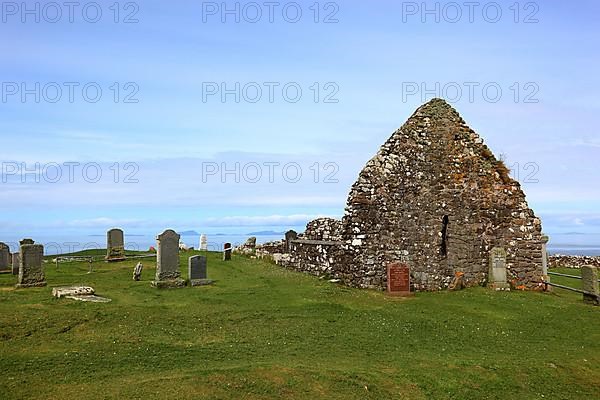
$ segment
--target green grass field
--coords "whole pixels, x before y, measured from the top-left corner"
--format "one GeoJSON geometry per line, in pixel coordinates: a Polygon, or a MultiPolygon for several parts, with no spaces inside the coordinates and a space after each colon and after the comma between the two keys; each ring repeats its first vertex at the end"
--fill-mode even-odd
{"type": "MultiPolygon", "coordinates": [[[[114,264],[94,263],[95,272],[87,275],[88,263],[46,264],[47,288],[14,290],[15,276],[0,274],[0,398],[5,399],[50,399],[73,398],[114,399],[316,399],[600,399],[600,308],[583,305],[580,295],[560,290],[550,294],[525,292],[492,292],[480,287],[457,292],[421,293],[410,299],[395,299],[378,292],[350,289],[266,263],[236,256],[230,263],[221,262],[219,253],[208,253],[209,278],[216,280],[213,286],[158,291],[149,285],[154,275],[154,261],[146,258],[142,282],[132,282],[131,274],[137,260],[114,264]],[[104,305],[51,298],[51,287],[75,284],[92,285],[98,294],[114,300],[104,305]]],[[[191,252],[181,255],[183,272],[188,260],[191,252]]]]}

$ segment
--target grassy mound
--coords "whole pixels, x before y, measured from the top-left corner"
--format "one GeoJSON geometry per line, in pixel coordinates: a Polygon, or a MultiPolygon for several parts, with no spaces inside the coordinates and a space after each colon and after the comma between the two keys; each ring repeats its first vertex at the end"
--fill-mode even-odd
{"type": "MultiPolygon", "coordinates": [[[[262,262],[238,257],[225,264],[218,253],[208,253],[209,278],[216,280],[213,286],[158,291],[149,285],[154,276],[154,259],[144,259],[143,281],[133,282],[131,275],[137,259],[113,264],[94,262],[94,273],[88,274],[88,263],[46,264],[47,288],[13,290],[16,278],[0,274],[0,397],[38,399],[80,397],[131,399],[165,398],[182,399],[444,399],[509,399],[550,398],[571,399],[600,398],[600,309],[584,305],[579,295],[557,290],[551,294],[523,292],[493,292],[480,288],[451,293],[421,293],[410,299],[394,299],[377,292],[350,289],[262,262]],[[98,294],[114,300],[104,305],[51,298],[51,287],[75,284],[92,285],[98,294]]],[[[181,253],[183,273],[189,256],[200,252],[181,253]]]]}

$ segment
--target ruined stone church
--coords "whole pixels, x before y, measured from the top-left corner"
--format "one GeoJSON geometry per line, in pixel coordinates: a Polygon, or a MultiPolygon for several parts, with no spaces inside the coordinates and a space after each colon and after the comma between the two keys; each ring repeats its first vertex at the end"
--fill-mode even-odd
{"type": "Polygon", "coordinates": [[[318,275],[325,274],[339,279],[346,285],[365,288],[384,289],[386,285],[386,265],[403,260],[409,264],[413,290],[442,290],[448,287],[457,272],[461,272],[467,286],[484,285],[488,277],[490,252],[495,247],[505,248],[507,277],[511,286],[535,290],[542,279],[542,228],[540,220],[529,207],[519,183],[509,176],[509,171],[451,106],[441,99],[434,99],[416,110],[406,123],[392,135],[360,173],[350,192],[343,221],[322,219],[310,222],[306,232],[287,246],[288,251],[281,260],[281,265],[318,275]]]}

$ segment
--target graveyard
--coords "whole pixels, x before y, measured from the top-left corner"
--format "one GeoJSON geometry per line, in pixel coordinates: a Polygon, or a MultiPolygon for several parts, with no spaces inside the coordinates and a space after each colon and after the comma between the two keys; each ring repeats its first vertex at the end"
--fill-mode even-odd
{"type": "MultiPolygon", "coordinates": [[[[580,294],[557,289],[549,293],[529,291],[495,291],[480,286],[458,291],[422,292],[408,298],[391,297],[380,291],[356,289],[278,266],[271,262],[234,254],[230,261],[224,261],[221,252],[181,251],[179,277],[187,278],[188,257],[206,255],[211,285],[164,289],[151,286],[156,274],[156,258],[130,259],[113,262],[95,261],[91,268],[85,260],[53,264],[53,257],[46,256],[44,266],[46,287],[15,289],[16,276],[0,273],[0,343],[1,397],[37,399],[91,396],[101,398],[256,399],[303,398],[368,399],[488,398],[493,399],[530,398],[597,398],[600,394],[600,353],[592,351],[600,340],[600,325],[596,308],[582,303],[580,294]],[[98,295],[112,299],[109,303],[89,303],[52,297],[52,287],[90,285],[98,295]],[[139,281],[131,279],[137,262],[144,264],[139,281]]],[[[69,256],[105,256],[107,251],[89,251],[69,256]]]]}

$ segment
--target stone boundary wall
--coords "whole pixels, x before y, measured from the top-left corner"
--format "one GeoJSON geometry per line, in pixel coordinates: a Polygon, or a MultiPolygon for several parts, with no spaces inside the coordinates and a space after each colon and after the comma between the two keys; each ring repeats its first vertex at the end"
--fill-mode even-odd
{"type": "Polygon", "coordinates": [[[566,255],[553,255],[549,257],[549,268],[569,268],[578,269],[585,265],[595,266],[600,268],[600,256],[588,256],[566,255]]]}
{"type": "Polygon", "coordinates": [[[291,242],[291,252],[281,259],[278,264],[291,269],[301,272],[308,273],[315,276],[327,276],[333,278],[337,277],[338,272],[335,266],[344,255],[343,246],[343,242],[339,241],[313,240],[295,240],[291,242]]]}

